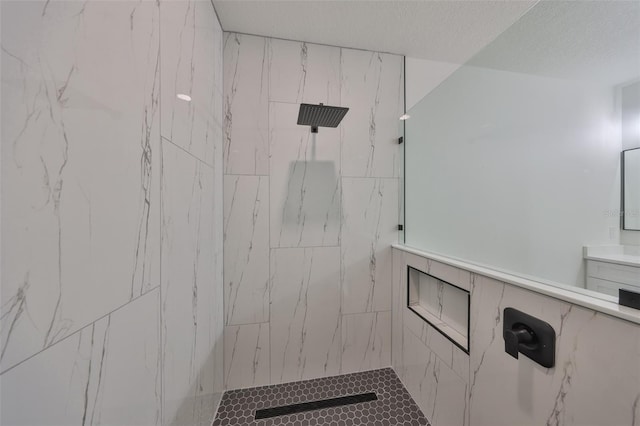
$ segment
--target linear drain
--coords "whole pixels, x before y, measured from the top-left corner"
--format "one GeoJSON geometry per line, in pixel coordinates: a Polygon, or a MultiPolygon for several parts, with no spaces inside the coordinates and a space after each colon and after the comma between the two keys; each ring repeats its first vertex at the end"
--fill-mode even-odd
{"type": "Polygon", "coordinates": [[[377,395],[373,392],[340,397],[289,405],[257,410],[255,414],[255,420],[256,420],[280,416],[315,410],[359,403],[378,400],[377,395]]]}

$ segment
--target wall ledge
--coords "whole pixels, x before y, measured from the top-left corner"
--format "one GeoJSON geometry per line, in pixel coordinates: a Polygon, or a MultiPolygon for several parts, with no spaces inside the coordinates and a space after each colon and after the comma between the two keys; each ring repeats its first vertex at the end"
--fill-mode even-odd
{"type": "Polygon", "coordinates": [[[634,323],[640,324],[640,311],[630,308],[618,305],[616,297],[598,293],[588,290],[567,285],[547,283],[496,270],[489,267],[452,258],[442,255],[428,252],[400,244],[393,244],[392,248],[433,260],[491,278],[512,285],[587,308],[634,323]]]}

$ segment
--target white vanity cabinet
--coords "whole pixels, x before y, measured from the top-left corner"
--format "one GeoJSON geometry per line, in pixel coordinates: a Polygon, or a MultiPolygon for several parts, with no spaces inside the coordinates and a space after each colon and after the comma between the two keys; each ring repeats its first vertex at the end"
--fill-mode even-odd
{"type": "Polygon", "coordinates": [[[617,297],[619,288],[637,292],[640,292],[640,256],[637,256],[634,249],[627,249],[623,246],[612,246],[608,247],[585,247],[586,271],[586,288],[617,297]]]}

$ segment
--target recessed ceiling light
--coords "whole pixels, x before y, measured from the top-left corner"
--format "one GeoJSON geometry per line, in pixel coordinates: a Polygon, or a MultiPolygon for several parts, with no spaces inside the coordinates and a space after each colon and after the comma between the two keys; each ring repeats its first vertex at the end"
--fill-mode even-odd
{"type": "Polygon", "coordinates": [[[411,115],[405,114],[403,115],[398,119],[402,120],[406,120],[410,118],[410,116],[411,115]]]}
{"type": "Polygon", "coordinates": [[[188,95],[179,93],[178,95],[177,93],[177,98],[185,101],[189,102],[193,99],[188,95]]]}

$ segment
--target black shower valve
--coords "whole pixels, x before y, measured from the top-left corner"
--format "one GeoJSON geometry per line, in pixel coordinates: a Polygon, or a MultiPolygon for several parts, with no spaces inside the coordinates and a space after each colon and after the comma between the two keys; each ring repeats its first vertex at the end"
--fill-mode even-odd
{"type": "Polygon", "coordinates": [[[505,344],[505,352],[518,360],[520,353],[547,368],[552,368],[555,364],[555,343],[556,337],[554,329],[547,323],[539,319],[517,310],[513,308],[505,308],[503,314],[503,336],[505,344]]]}

